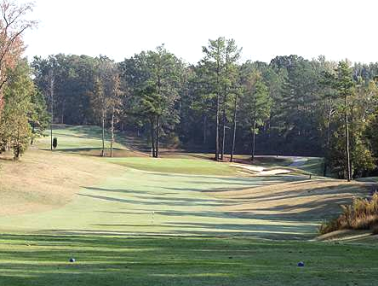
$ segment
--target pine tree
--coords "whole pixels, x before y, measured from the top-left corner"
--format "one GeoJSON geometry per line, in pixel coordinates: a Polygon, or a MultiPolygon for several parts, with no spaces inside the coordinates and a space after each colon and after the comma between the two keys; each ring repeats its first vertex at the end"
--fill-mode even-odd
{"type": "Polygon", "coordinates": [[[271,107],[271,99],[269,96],[269,91],[262,79],[261,74],[253,72],[248,74],[243,85],[244,93],[242,98],[241,109],[242,116],[243,122],[249,129],[251,133],[252,137],[251,146],[251,158],[253,162],[255,155],[256,135],[258,132],[260,126],[263,126],[264,122],[269,118],[271,107]]]}
{"type": "Polygon", "coordinates": [[[209,40],[209,43],[207,47],[203,47],[203,52],[205,55],[201,62],[201,63],[205,68],[210,87],[210,95],[213,99],[213,103],[215,114],[215,160],[223,160],[224,152],[226,127],[228,107],[231,91],[235,87],[237,80],[236,63],[240,56],[241,51],[236,45],[235,41],[232,39],[227,40],[223,36],[215,40],[209,40]],[[220,115],[222,118],[222,133],[220,129],[220,115]]]}

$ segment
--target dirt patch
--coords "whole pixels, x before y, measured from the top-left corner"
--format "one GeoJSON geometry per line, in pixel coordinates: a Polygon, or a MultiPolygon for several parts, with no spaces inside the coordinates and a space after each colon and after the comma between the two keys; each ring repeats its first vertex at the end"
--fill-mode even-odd
{"type": "Polygon", "coordinates": [[[81,186],[90,186],[99,182],[105,177],[104,174],[109,173],[116,174],[126,170],[116,165],[107,163],[98,158],[92,158],[66,154],[54,153],[47,151],[29,150],[19,162],[4,160],[0,161],[0,174],[1,178],[0,185],[0,196],[1,200],[0,215],[10,215],[44,211],[60,207],[70,202],[79,191],[81,186]]]}

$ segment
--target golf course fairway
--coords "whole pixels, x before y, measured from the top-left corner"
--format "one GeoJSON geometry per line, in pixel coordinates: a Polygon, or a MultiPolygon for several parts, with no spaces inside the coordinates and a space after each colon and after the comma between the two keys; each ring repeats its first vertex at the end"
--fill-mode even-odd
{"type": "Polygon", "coordinates": [[[334,241],[317,241],[319,224],[325,219],[333,217],[339,213],[339,205],[350,202],[354,196],[365,196],[370,190],[371,182],[347,182],[316,176],[309,177],[307,173],[287,167],[288,172],[278,171],[285,167],[266,166],[274,175],[247,171],[235,164],[219,163],[193,155],[154,159],[127,147],[127,141],[116,145],[116,158],[101,158],[96,155],[102,146],[98,128],[61,126],[56,132],[59,144],[56,151],[48,151],[49,138],[41,138],[18,163],[8,160],[1,161],[0,201],[0,285],[95,285],[378,285],[378,246],[376,236],[359,233],[352,238],[334,241]],[[298,267],[298,262],[304,262],[304,267],[298,267]],[[69,262],[72,257],[76,262],[69,262]]]}

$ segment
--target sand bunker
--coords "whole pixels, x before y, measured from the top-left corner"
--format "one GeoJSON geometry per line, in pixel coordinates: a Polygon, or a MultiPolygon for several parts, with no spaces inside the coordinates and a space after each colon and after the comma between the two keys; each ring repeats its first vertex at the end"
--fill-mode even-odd
{"type": "Polygon", "coordinates": [[[234,163],[232,166],[250,171],[254,173],[254,175],[259,176],[269,176],[283,174],[287,174],[293,171],[286,169],[269,169],[259,166],[246,165],[242,164],[238,164],[234,163]]]}

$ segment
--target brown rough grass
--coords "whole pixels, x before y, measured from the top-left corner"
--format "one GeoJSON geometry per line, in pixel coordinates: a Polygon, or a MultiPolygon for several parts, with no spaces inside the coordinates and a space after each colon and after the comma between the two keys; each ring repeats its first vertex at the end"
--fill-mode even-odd
{"type": "Polygon", "coordinates": [[[363,230],[370,229],[375,233],[375,229],[378,225],[378,193],[374,193],[370,198],[354,198],[352,205],[341,205],[343,211],[340,216],[329,221],[324,222],[321,226],[319,230],[322,234],[328,233],[336,230],[347,229],[363,230]]]}
{"type": "Polygon", "coordinates": [[[111,172],[115,174],[124,170],[119,166],[101,161],[100,163],[100,158],[94,158],[43,151],[39,151],[31,149],[17,162],[9,160],[0,160],[0,194],[1,200],[0,211],[0,215],[10,215],[27,213],[45,211],[63,206],[71,201],[82,185],[91,185],[100,181],[104,178],[103,174],[111,172]]]}
{"type": "Polygon", "coordinates": [[[319,179],[317,180],[309,180],[297,182],[281,183],[259,187],[244,189],[219,191],[210,193],[220,199],[235,200],[234,204],[222,208],[223,211],[240,215],[270,215],[277,218],[281,216],[290,217],[297,219],[309,219],[314,218],[329,217],[340,212],[339,205],[351,202],[353,197],[367,194],[369,191],[370,184],[355,182],[349,183],[337,180],[327,179],[319,179]]]}

